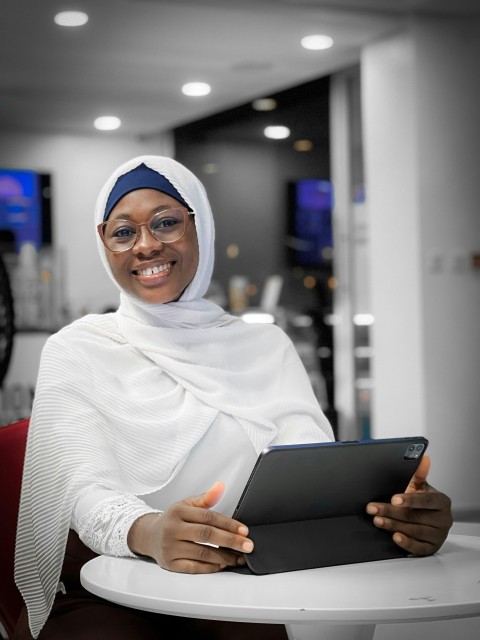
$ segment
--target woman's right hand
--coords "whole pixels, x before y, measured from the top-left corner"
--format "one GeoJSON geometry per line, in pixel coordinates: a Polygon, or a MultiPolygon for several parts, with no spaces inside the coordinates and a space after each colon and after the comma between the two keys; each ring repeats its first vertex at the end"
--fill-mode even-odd
{"type": "Polygon", "coordinates": [[[161,514],[146,514],[134,522],[128,534],[128,544],[133,553],[152,557],[162,568],[172,571],[184,573],[209,573],[216,572],[231,566],[241,566],[245,564],[244,553],[250,553],[253,549],[253,543],[248,537],[248,528],[241,523],[211,509],[220,499],[224,491],[224,485],[219,481],[202,495],[185,499],[174,504],[161,514]]]}

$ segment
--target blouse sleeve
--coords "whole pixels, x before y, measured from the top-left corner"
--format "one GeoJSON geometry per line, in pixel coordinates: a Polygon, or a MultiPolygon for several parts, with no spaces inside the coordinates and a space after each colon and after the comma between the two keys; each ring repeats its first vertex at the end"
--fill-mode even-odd
{"type": "Polygon", "coordinates": [[[135,520],[148,513],[161,513],[161,511],[152,508],[135,495],[117,492],[98,485],[94,485],[83,491],[77,499],[72,513],[71,526],[78,534],[80,538],[90,549],[99,554],[127,557],[138,557],[128,548],[127,539],[129,530],[135,520]]]}

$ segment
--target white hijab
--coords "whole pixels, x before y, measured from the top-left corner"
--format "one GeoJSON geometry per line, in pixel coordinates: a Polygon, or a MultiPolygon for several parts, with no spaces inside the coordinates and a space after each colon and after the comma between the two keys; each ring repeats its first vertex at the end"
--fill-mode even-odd
{"type": "MultiPolygon", "coordinates": [[[[276,325],[249,325],[203,298],[210,282],[214,260],[214,223],[208,199],[201,182],[187,169],[173,159],[155,156],[140,156],[120,166],[106,182],[96,202],[95,226],[103,220],[107,200],[118,178],[143,163],[169,180],[194,211],[199,250],[199,265],[195,275],[178,302],[150,305],[120,289],[120,305],[116,314],[92,315],[79,319],[50,338],[42,355],[27,445],[17,539],[15,574],[17,584],[28,606],[31,631],[36,638],[50,612],[59,579],[70,522],[71,511],[79,492],[95,483],[122,492],[142,495],[158,490],[170,480],[221,411],[234,417],[243,428],[258,453],[280,434],[280,440],[313,442],[333,439],[333,433],[316,400],[306,372],[290,340],[276,325]]],[[[114,283],[102,242],[97,238],[101,259],[114,283]]]]}

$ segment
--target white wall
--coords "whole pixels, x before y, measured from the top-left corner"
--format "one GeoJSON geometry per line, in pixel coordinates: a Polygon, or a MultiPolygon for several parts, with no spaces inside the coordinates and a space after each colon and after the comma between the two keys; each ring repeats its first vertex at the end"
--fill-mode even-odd
{"type": "Polygon", "coordinates": [[[431,482],[451,495],[456,512],[480,511],[478,455],[480,451],[480,270],[472,268],[471,255],[480,252],[479,186],[480,182],[480,127],[477,120],[480,112],[480,20],[416,19],[401,33],[366,48],[362,55],[362,99],[367,197],[370,219],[372,310],[376,319],[373,331],[375,392],[373,406],[373,436],[425,434],[429,439],[432,462],[431,482]]]}
{"type": "Polygon", "coordinates": [[[107,275],[99,259],[96,244],[94,222],[94,207],[96,198],[103,184],[115,168],[128,159],[145,154],[173,155],[173,138],[167,134],[144,141],[109,133],[87,137],[77,137],[73,136],[2,133],[0,148],[0,167],[29,169],[51,174],[52,184],[52,212],[54,245],[61,255],[63,287],[71,320],[89,311],[100,312],[109,306],[118,304],[118,291],[107,275]]]}

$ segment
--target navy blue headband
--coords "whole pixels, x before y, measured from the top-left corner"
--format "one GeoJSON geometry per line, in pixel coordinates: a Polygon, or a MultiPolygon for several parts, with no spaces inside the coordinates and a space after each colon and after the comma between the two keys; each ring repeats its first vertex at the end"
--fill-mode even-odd
{"type": "Polygon", "coordinates": [[[107,220],[112,210],[121,198],[128,193],[135,190],[145,188],[155,189],[173,197],[190,211],[192,210],[169,180],[162,175],[146,166],[143,162],[139,166],[118,178],[108,198],[105,209],[103,220],[107,220]]]}

